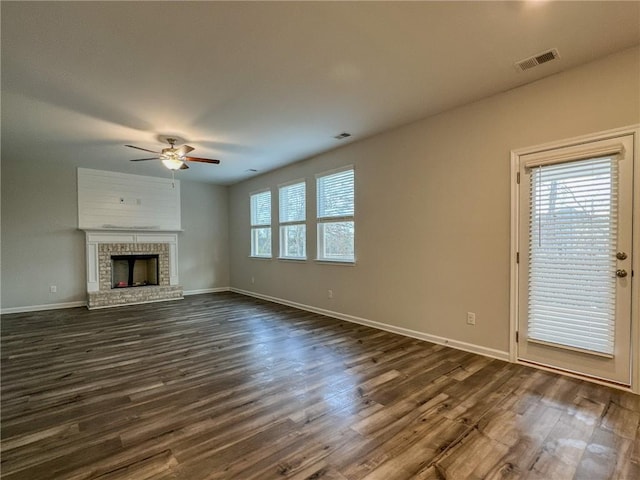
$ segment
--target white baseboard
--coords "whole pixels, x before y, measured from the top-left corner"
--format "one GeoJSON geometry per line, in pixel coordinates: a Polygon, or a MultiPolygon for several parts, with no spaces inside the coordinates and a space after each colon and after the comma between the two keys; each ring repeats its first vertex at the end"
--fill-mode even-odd
{"type": "Polygon", "coordinates": [[[230,287],[214,287],[216,288],[197,289],[195,290],[183,291],[183,295],[185,296],[202,294],[213,293],[227,292],[231,290],[230,287]]]}
{"type": "Polygon", "coordinates": [[[156,299],[147,301],[131,302],[119,304],[95,306],[93,307],[88,307],[89,310],[96,310],[112,308],[126,307],[130,306],[157,303],[184,300],[184,296],[181,297],[156,299]]]}
{"type": "Polygon", "coordinates": [[[433,335],[409,329],[346,314],[294,302],[232,287],[229,289],[233,292],[288,306],[342,320],[363,325],[417,339],[422,340],[489,357],[509,362],[509,352],[489,348],[433,335]]]}
{"type": "Polygon", "coordinates": [[[70,308],[81,307],[86,307],[86,301],[76,301],[72,302],[68,302],[51,304],[46,304],[30,306],[3,308],[0,312],[2,314],[22,313],[27,312],[32,312],[50,310],[70,308]]]}
{"type": "MultiPolygon", "coordinates": [[[[7,314],[33,312],[40,311],[60,309],[80,307],[86,307],[87,305],[86,301],[77,301],[73,302],[70,302],[29,306],[4,308],[0,310],[0,314],[7,314]]],[[[183,296],[211,293],[225,292],[230,291],[230,287],[220,287],[216,288],[212,288],[184,291],[183,296]]],[[[127,305],[150,303],[154,303],[155,301],[151,302],[144,302],[128,303],[127,305]]],[[[95,307],[92,309],[102,308],[104,307],[95,307]]],[[[108,307],[114,307],[114,305],[109,305],[108,307]]],[[[169,299],[173,301],[177,299],[169,299]]]]}

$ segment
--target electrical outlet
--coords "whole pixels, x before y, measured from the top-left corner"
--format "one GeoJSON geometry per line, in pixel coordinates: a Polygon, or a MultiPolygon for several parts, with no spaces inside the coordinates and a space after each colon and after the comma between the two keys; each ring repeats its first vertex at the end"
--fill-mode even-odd
{"type": "Polygon", "coordinates": [[[476,316],[474,312],[467,312],[467,324],[470,325],[475,325],[476,323],[476,316]]]}
{"type": "Polygon", "coordinates": [[[255,283],[255,279],[252,275],[251,280],[251,284],[254,284],[255,283]]]}
{"type": "Polygon", "coordinates": [[[328,299],[332,299],[333,297],[333,290],[329,289],[328,292],[328,299]]]}
{"type": "Polygon", "coordinates": [[[50,288],[50,293],[57,293],[57,286],[55,285],[51,285],[50,288]]]}

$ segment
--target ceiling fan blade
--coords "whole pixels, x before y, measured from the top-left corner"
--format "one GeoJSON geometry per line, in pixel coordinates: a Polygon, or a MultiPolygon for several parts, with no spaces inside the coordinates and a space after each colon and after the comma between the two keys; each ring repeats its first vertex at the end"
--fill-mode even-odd
{"type": "Polygon", "coordinates": [[[185,157],[185,160],[189,161],[205,163],[216,164],[220,164],[220,160],[215,159],[211,159],[195,157],[185,157]]]}
{"type": "Polygon", "coordinates": [[[183,163],[180,168],[181,170],[188,169],[189,169],[189,166],[185,163],[183,163]]]}
{"type": "Polygon", "coordinates": [[[161,158],[159,157],[153,157],[149,158],[133,159],[129,160],[131,161],[139,161],[154,160],[158,160],[161,158]]]}
{"type": "Polygon", "coordinates": [[[183,145],[175,150],[175,152],[179,157],[183,157],[190,152],[194,150],[194,148],[188,145],[183,145]]]}
{"type": "Polygon", "coordinates": [[[159,152],[154,151],[139,147],[131,145],[126,145],[124,146],[128,147],[144,151],[152,153],[161,153],[159,152]]]}

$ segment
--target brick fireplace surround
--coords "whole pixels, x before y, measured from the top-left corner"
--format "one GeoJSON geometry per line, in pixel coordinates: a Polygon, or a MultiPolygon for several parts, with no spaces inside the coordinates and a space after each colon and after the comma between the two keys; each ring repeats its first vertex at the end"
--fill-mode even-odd
{"type": "Polygon", "coordinates": [[[100,232],[86,232],[87,272],[87,305],[89,309],[102,308],[121,305],[144,303],[179,299],[183,299],[183,288],[178,284],[177,267],[177,234],[168,233],[100,232]],[[140,255],[143,254],[157,254],[159,258],[159,274],[158,285],[123,288],[112,288],[112,255],[140,255]]]}

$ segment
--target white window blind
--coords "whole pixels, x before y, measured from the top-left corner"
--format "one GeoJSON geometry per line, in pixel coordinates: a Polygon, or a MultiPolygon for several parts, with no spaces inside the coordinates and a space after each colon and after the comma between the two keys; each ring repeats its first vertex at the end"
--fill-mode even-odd
{"type": "Polygon", "coordinates": [[[293,184],[287,185],[280,187],[279,192],[280,247],[280,256],[284,258],[302,259],[306,258],[306,186],[305,181],[293,184]]]}
{"type": "Polygon", "coordinates": [[[354,210],[354,170],[350,169],[339,172],[318,177],[317,182],[317,211],[318,218],[336,217],[353,216],[354,210]]]}
{"type": "Polygon", "coordinates": [[[304,221],[306,216],[305,186],[304,182],[293,184],[280,187],[279,194],[279,201],[280,223],[304,221]]]}
{"type": "Polygon", "coordinates": [[[251,256],[264,257],[271,257],[271,191],[265,191],[250,195],[251,240],[251,256]]]}
{"type": "Polygon", "coordinates": [[[318,259],[326,261],[351,262],[355,261],[355,253],[354,190],[354,171],[352,167],[331,173],[317,176],[317,206],[318,228],[318,259]]]}
{"type": "Polygon", "coordinates": [[[530,189],[528,327],[528,340],[554,344],[609,356],[613,355],[616,293],[616,251],[617,241],[618,177],[617,159],[607,157],[536,166],[530,169],[530,189]]]}
{"type": "Polygon", "coordinates": [[[271,225],[271,191],[265,191],[251,195],[251,225],[256,226],[271,225]]]}

